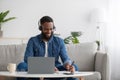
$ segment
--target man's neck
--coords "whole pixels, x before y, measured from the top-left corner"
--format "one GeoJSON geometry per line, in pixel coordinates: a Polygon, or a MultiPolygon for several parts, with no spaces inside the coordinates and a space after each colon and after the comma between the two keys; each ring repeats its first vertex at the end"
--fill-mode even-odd
{"type": "Polygon", "coordinates": [[[48,39],[43,39],[44,42],[48,42],[50,40],[48,39]]]}
{"type": "Polygon", "coordinates": [[[42,40],[48,42],[50,40],[52,36],[51,36],[48,38],[44,37],[44,34],[42,37],[42,40]]]}

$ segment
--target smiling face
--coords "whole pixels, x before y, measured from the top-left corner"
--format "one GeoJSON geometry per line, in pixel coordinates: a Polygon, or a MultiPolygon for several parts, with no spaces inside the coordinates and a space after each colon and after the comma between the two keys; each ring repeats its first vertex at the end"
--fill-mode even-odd
{"type": "Polygon", "coordinates": [[[54,26],[53,22],[46,22],[41,25],[42,27],[42,28],[41,32],[42,30],[43,40],[47,40],[48,41],[51,37],[52,36],[54,31],[53,26],[54,26]]]}

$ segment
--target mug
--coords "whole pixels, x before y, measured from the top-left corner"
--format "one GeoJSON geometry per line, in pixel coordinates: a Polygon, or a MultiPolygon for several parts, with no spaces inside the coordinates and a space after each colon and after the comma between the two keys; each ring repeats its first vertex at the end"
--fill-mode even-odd
{"type": "Polygon", "coordinates": [[[7,67],[7,70],[11,73],[15,73],[16,71],[16,64],[14,63],[9,63],[7,67]]]}

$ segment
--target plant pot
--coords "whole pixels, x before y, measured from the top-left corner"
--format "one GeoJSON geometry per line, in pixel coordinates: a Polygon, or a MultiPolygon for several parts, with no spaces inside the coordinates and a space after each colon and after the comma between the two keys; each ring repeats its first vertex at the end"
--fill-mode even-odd
{"type": "Polygon", "coordinates": [[[4,36],[3,35],[3,31],[0,30],[0,37],[4,36]]]}

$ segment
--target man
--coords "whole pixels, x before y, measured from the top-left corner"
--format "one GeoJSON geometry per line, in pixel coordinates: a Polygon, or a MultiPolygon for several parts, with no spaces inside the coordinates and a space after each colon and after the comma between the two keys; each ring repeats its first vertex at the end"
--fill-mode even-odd
{"type": "MultiPolygon", "coordinates": [[[[31,37],[29,41],[28,42],[25,53],[24,59],[24,63],[20,63],[18,66],[18,70],[23,70],[23,69],[27,71],[27,63],[26,65],[28,57],[33,56],[31,57],[35,56],[48,57],[55,57],[55,68],[56,72],[58,70],[60,71],[67,70],[71,72],[75,72],[73,71],[78,70],[77,67],[78,66],[72,65],[71,66],[71,61],[67,54],[67,53],[64,42],[62,39],[53,35],[54,33],[55,28],[54,23],[52,18],[48,16],[43,16],[38,23],[39,27],[39,29],[41,32],[42,33],[34,37],[31,37]],[[59,57],[60,57],[63,63],[63,66],[59,61],[59,57]]],[[[68,78],[68,80],[74,80],[77,78],[68,78]]],[[[51,79],[48,80],[58,80],[53,78],[51,79]]]]}

